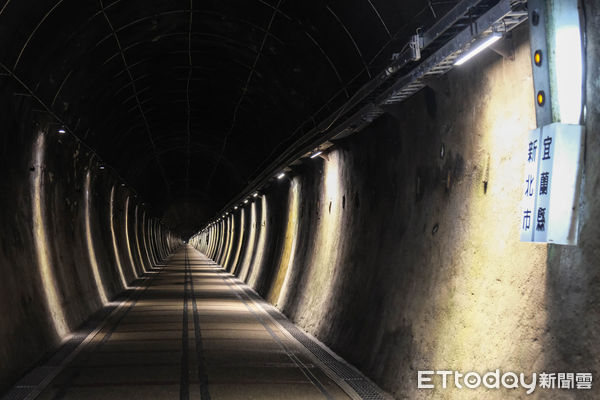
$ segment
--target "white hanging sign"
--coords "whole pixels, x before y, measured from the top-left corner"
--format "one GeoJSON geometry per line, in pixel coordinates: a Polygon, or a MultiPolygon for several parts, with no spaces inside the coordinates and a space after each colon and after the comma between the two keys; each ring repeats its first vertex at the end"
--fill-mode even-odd
{"type": "Polygon", "coordinates": [[[523,195],[520,210],[520,240],[524,242],[546,242],[559,244],[576,245],[578,238],[578,209],[580,180],[582,167],[583,145],[583,126],[555,123],[530,131],[526,149],[522,152],[526,163],[523,184],[523,195]]]}

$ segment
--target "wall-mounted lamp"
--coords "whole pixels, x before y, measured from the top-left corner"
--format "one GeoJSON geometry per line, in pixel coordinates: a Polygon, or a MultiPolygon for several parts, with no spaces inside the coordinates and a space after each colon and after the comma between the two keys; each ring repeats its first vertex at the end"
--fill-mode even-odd
{"type": "Polygon", "coordinates": [[[502,34],[498,32],[494,32],[489,36],[476,44],[467,52],[456,60],[454,65],[458,66],[463,64],[487,48],[497,41],[502,37],[502,34]]]}

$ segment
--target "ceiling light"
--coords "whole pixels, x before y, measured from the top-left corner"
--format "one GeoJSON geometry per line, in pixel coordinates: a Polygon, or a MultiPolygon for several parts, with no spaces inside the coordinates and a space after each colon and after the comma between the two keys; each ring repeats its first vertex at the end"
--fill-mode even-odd
{"type": "Polygon", "coordinates": [[[318,151],[312,155],[311,156],[310,158],[313,159],[317,157],[323,153],[322,151],[318,151]]]}
{"type": "Polygon", "coordinates": [[[106,169],[105,168],[105,166],[104,165],[100,165],[99,169],[102,170],[106,169]]]}
{"type": "Polygon", "coordinates": [[[247,204],[248,203],[248,199],[245,199],[244,202],[244,204],[247,204]]]}
{"type": "Polygon", "coordinates": [[[65,134],[66,132],[67,131],[63,128],[59,128],[58,131],[59,134],[65,134]]]}
{"type": "Polygon", "coordinates": [[[237,210],[238,208],[238,206],[234,206],[234,210],[237,210]]]}
{"type": "Polygon", "coordinates": [[[285,173],[283,172],[281,172],[277,177],[277,179],[281,180],[282,179],[285,177],[285,173]]]}
{"type": "Polygon", "coordinates": [[[456,61],[454,65],[458,66],[463,64],[497,41],[503,36],[499,33],[495,32],[473,47],[456,61]]]}
{"type": "Polygon", "coordinates": [[[253,195],[253,197],[256,197],[254,198],[258,197],[258,192],[255,192],[253,195]]]}
{"type": "MultiPolygon", "coordinates": [[[[557,102],[560,122],[568,124],[579,124],[583,106],[583,68],[584,62],[582,51],[581,32],[577,2],[569,1],[565,5],[561,4],[561,10],[554,23],[555,32],[554,65],[554,72],[556,83],[556,91],[551,94],[553,103],[557,102]]],[[[552,104],[553,111],[556,104],[552,104]]]]}

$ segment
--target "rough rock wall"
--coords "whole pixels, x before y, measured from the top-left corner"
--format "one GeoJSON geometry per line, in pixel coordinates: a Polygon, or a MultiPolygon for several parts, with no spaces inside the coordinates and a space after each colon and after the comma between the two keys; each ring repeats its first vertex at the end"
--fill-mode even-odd
{"type": "MultiPolygon", "coordinates": [[[[519,203],[522,194],[523,152],[529,130],[535,127],[531,68],[526,28],[515,34],[515,60],[503,59],[490,51],[448,74],[445,88],[422,91],[358,134],[337,143],[324,159],[307,160],[290,178],[273,184],[265,193],[193,238],[191,243],[248,283],[307,331],[316,336],[398,398],[416,399],[443,398],[503,399],[525,397],[524,391],[493,390],[417,389],[417,370],[448,370],[485,372],[492,370],[523,372],[591,372],[596,380],[600,372],[600,278],[600,214],[600,143],[597,126],[600,115],[598,104],[598,16],[588,21],[587,137],[580,245],[572,247],[519,242],[519,203]],[[222,244],[226,239],[243,254],[234,264],[222,244]],[[225,226],[240,227],[242,232],[228,238],[225,226]]],[[[600,385],[591,391],[548,392],[538,388],[530,398],[598,398],[600,385]]],[[[589,16],[599,14],[590,6],[587,11],[589,16]]]]}
{"type": "Polygon", "coordinates": [[[14,96],[18,89],[7,85],[0,96],[0,126],[4,129],[0,136],[0,168],[2,175],[0,182],[0,275],[2,279],[0,300],[0,394],[39,360],[48,355],[78,327],[131,284],[163,259],[179,241],[146,214],[138,202],[109,169],[100,169],[100,161],[68,135],[60,135],[56,124],[40,122],[31,98],[14,96]]]}

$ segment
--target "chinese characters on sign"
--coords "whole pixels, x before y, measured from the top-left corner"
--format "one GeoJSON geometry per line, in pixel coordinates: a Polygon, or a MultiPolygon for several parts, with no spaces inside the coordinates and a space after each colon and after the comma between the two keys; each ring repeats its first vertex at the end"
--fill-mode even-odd
{"type": "Polygon", "coordinates": [[[523,197],[521,209],[521,241],[533,241],[533,231],[532,222],[536,213],[536,197],[538,166],[538,144],[541,132],[537,129],[529,133],[527,149],[525,153],[526,163],[523,186],[523,197]]]}
{"type": "Polygon", "coordinates": [[[522,187],[523,192],[520,213],[520,221],[521,241],[528,242],[547,242],[576,245],[577,241],[579,183],[581,166],[583,129],[581,126],[556,123],[531,131],[527,141],[527,145],[522,154],[526,164],[522,187]]]}

